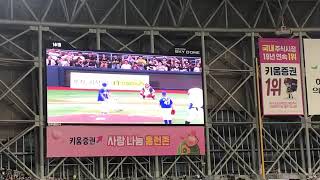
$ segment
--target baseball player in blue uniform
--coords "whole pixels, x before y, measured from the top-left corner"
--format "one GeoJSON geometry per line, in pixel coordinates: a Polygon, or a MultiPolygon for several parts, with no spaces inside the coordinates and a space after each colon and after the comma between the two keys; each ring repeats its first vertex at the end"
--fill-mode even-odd
{"type": "Polygon", "coordinates": [[[162,110],[162,114],[164,123],[167,124],[172,124],[172,111],[174,111],[173,108],[173,103],[172,99],[168,97],[166,92],[164,90],[162,93],[162,98],[159,100],[160,106],[162,110]]]}
{"type": "Polygon", "coordinates": [[[98,97],[97,101],[101,104],[101,110],[102,114],[108,113],[109,112],[108,101],[110,98],[110,94],[108,89],[107,88],[107,83],[102,83],[102,87],[99,91],[98,93],[98,97]]]}

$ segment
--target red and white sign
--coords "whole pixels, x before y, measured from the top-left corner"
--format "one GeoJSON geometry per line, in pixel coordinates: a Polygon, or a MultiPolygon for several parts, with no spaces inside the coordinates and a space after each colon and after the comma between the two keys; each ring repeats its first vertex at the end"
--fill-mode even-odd
{"type": "Polygon", "coordinates": [[[303,113],[302,84],[301,82],[300,65],[300,54],[299,39],[284,39],[280,38],[276,39],[266,39],[262,38],[264,39],[259,39],[259,51],[261,70],[261,77],[262,95],[263,109],[264,115],[302,115],[303,113]]]}
{"type": "Polygon", "coordinates": [[[204,127],[198,126],[189,127],[177,126],[173,127],[167,126],[163,127],[143,126],[47,126],[47,157],[87,157],[110,156],[147,156],[180,155],[205,155],[205,144],[204,127]]]}

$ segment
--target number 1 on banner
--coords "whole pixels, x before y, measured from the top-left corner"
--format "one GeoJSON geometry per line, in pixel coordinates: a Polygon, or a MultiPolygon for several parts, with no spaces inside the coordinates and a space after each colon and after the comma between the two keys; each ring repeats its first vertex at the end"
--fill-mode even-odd
{"type": "Polygon", "coordinates": [[[273,79],[271,80],[270,78],[266,81],[267,85],[267,96],[271,96],[270,95],[272,91],[272,96],[280,96],[281,94],[281,78],[277,79],[273,79]],[[278,95],[275,94],[277,93],[278,95]]]}

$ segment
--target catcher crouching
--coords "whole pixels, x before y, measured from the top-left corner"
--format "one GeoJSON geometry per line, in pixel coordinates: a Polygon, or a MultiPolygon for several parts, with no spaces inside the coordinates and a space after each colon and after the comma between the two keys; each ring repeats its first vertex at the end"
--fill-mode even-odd
{"type": "Polygon", "coordinates": [[[156,99],[155,98],[155,91],[147,82],[140,92],[140,96],[141,95],[143,99],[148,98],[156,99]]]}

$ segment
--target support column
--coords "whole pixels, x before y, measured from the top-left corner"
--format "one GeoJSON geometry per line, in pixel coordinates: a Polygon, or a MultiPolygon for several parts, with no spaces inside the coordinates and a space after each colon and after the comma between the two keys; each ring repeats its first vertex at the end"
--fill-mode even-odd
{"type": "Polygon", "coordinates": [[[38,64],[39,88],[39,99],[38,97],[39,103],[39,148],[39,158],[40,174],[40,178],[43,179],[44,179],[44,168],[45,164],[44,159],[44,145],[45,147],[44,140],[44,127],[45,121],[44,123],[43,106],[43,68],[42,49],[43,45],[42,38],[42,26],[38,26],[38,64]]]}
{"type": "MultiPolygon", "coordinates": [[[[205,131],[206,143],[206,147],[207,171],[207,175],[210,177],[212,174],[211,160],[210,143],[209,136],[210,138],[210,130],[211,124],[209,124],[208,111],[207,107],[206,107],[204,108],[205,112],[205,121],[206,119],[205,126],[205,131]]],[[[201,35],[201,52],[202,56],[203,72],[203,85],[204,99],[204,103],[206,106],[208,105],[207,96],[207,92],[206,77],[207,73],[206,62],[206,58],[205,39],[205,34],[202,30],[201,35]]]]}
{"type": "Polygon", "coordinates": [[[300,133],[299,138],[300,145],[299,143],[301,156],[302,168],[307,171],[306,163],[305,154],[304,142],[303,138],[302,133],[300,133]]]}
{"type": "MultiPolygon", "coordinates": [[[[255,95],[253,91],[252,90],[252,85],[251,83],[247,83],[245,86],[246,91],[244,94],[244,95],[246,98],[246,104],[247,108],[250,113],[256,110],[255,107],[254,103],[252,99],[255,95]]],[[[249,137],[250,139],[251,157],[252,155],[251,160],[252,166],[254,171],[256,172],[258,171],[257,164],[257,158],[256,147],[255,134],[253,133],[251,133],[249,137]]],[[[251,58],[249,57],[248,57],[246,52],[247,48],[242,48],[243,50],[243,55],[244,53],[243,60],[251,58]]],[[[251,119],[249,116],[249,122],[253,122],[254,125],[256,119],[251,119]]],[[[251,50],[250,46],[249,49],[250,50],[251,50]]]]}
{"type": "MultiPolygon", "coordinates": [[[[160,174],[159,161],[159,156],[155,156],[155,178],[158,179],[160,178],[160,174]]],[[[154,43],[154,32],[152,29],[150,32],[150,47],[151,53],[154,53],[155,49],[154,48],[155,44],[154,43]]]]}
{"type": "MultiPolygon", "coordinates": [[[[99,177],[100,179],[104,179],[104,159],[103,157],[99,157],[99,177]]],[[[96,29],[96,46],[97,50],[100,50],[101,48],[101,38],[100,29],[96,29]]]]}
{"type": "MultiPolygon", "coordinates": [[[[36,175],[40,176],[40,165],[39,154],[40,156],[39,149],[40,145],[39,144],[39,128],[37,127],[33,129],[32,132],[34,135],[34,143],[32,147],[33,150],[34,148],[34,167],[36,175]]],[[[32,86],[34,90],[32,91],[33,99],[33,109],[31,109],[35,112],[38,112],[39,110],[38,104],[39,98],[39,88],[38,83],[39,85],[38,77],[39,75],[37,71],[33,71],[31,74],[32,86]]],[[[36,39],[30,39],[31,42],[32,40],[32,46],[33,52],[38,52],[38,40],[36,39]]],[[[37,116],[33,118],[37,121],[39,121],[39,117],[37,114],[37,116]]],[[[36,122],[35,121],[35,125],[37,125],[40,123],[36,122]]],[[[38,63],[39,62],[34,62],[34,64],[38,63]]],[[[33,60],[37,60],[36,58],[33,60]]]]}
{"type": "MultiPolygon", "coordinates": [[[[306,148],[307,164],[307,168],[308,176],[311,177],[312,175],[311,155],[310,144],[310,138],[309,129],[311,125],[311,120],[308,116],[307,107],[307,95],[306,88],[302,88],[303,98],[303,107],[304,113],[303,120],[303,124],[305,128],[305,140],[306,148]]],[[[300,50],[301,65],[300,63],[302,78],[302,87],[306,87],[306,83],[305,78],[306,74],[305,73],[304,60],[305,62],[304,56],[303,45],[303,41],[302,32],[299,32],[300,50]]]]}
{"type": "Polygon", "coordinates": [[[251,37],[252,65],[255,69],[253,71],[253,75],[254,81],[253,79],[254,97],[254,101],[256,113],[256,121],[253,125],[256,127],[257,135],[258,154],[259,154],[258,158],[259,164],[258,168],[259,170],[258,174],[260,174],[260,176],[256,178],[259,179],[265,179],[265,172],[264,159],[263,140],[263,124],[261,114],[260,107],[259,91],[259,86],[258,71],[256,70],[258,65],[256,61],[255,50],[255,34],[251,32],[251,37]]]}
{"type": "Polygon", "coordinates": [[[150,43],[151,53],[154,53],[155,49],[153,48],[155,47],[154,40],[154,32],[152,29],[150,32],[150,43]]]}

